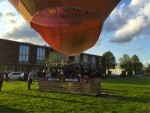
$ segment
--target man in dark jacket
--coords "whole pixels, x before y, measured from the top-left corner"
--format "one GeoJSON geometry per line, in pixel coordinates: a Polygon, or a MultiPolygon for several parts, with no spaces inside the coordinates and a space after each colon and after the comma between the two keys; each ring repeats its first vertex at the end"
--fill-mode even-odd
{"type": "Polygon", "coordinates": [[[2,70],[0,72],[0,92],[3,84],[3,82],[4,76],[2,70]]]}

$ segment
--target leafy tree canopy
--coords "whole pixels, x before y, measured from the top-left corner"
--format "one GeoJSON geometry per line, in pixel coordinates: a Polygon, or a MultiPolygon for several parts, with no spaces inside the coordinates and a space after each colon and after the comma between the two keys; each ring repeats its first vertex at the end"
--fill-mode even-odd
{"type": "Polygon", "coordinates": [[[146,70],[149,71],[150,71],[150,64],[149,64],[146,70]]]}
{"type": "Polygon", "coordinates": [[[106,72],[106,69],[110,70],[108,69],[114,69],[116,65],[116,61],[115,57],[112,52],[108,51],[109,52],[105,52],[102,56],[102,60],[101,58],[102,62],[103,71],[106,72]]]}
{"type": "Polygon", "coordinates": [[[45,61],[45,63],[46,63],[48,67],[52,67],[60,65],[58,66],[60,66],[64,64],[66,61],[67,63],[67,57],[61,54],[56,52],[54,52],[50,53],[50,55],[48,57],[45,61]]]}
{"type": "Polygon", "coordinates": [[[130,59],[129,55],[125,54],[124,54],[122,58],[119,59],[120,63],[120,66],[123,70],[124,68],[127,73],[128,71],[128,74],[133,74],[133,70],[135,73],[137,71],[141,71],[143,67],[143,65],[140,61],[137,55],[133,55],[130,59]]]}
{"type": "Polygon", "coordinates": [[[140,61],[137,55],[133,55],[131,58],[132,67],[134,71],[138,71],[142,70],[143,66],[143,65],[140,61]]]}

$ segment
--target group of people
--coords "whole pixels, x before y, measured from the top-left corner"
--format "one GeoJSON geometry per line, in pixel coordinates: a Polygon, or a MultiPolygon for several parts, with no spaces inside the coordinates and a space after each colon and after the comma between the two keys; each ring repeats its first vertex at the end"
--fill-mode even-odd
{"type": "MultiPolygon", "coordinates": [[[[34,70],[33,70],[29,73],[28,78],[28,90],[30,90],[30,86],[34,78],[34,77],[36,74],[34,70]]],[[[4,73],[1,69],[0,71],[0,93],[3,85],[4,77],[4,73]]],[[[5,78],[8,83],[7,78],[7,77],[5,77],[5,78]]]]}
{"type": "Polygon", "coordinates": [[[76,67],[72,67],[74,68],[67,66],[63,67],[60,67],[62,68],[56,67],[55,67],[48,69],[49,70],[45,73],[48,73],[45,75],[49,75],[54,78],[58,78],[60,75],[64,75],[66,79],[67,78],[77,78],[78,76],[82,77],[86,75],[87,76],[90,78],[101,77],[102,73],[102,70],[99,68],[98,68],[94,70],[86,68],[76,67]]]}
{"type": "MultiPolygon", "coordinates": [[[[48,69],[47,67],[42,70],[43,71],[37,70],[38,71],[32,70],[28,75],[28,90],[30,90],[30,87],[32,83],[34,78],[36,75],[40,78],[52,77],[55,78],[55,77],[58,78],[62,76],[65,76],[65,78],[78,78],[84,76],[82,75],[86,75],[90,78],[91,77],[101,77],[102,73],[100,69],[98,68],[97,70],[93,71],[92,71],[88,69],[84,69],[76,67],[77,68],[72,68],[68,66],[68,67],[59,68],[57,67],[48,69]]],[[[0,74],[0,92],[3,84],[4,76],[4,74],[2,70],[1,69],[0,74]]]]}

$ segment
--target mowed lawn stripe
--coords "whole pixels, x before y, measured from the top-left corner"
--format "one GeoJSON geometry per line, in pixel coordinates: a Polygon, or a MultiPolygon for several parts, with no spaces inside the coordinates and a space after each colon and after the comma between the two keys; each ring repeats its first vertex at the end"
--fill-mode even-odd
{"type": "Polygon", "coordinates": [[[21,81],[14,81],[4,82],[2,89],[2,92],[0,92],[0,113],[5,113],[9,112],[14,113],[29,113],[27,112],[34,113],[87,113],[148,113],[150,110],[150,86],[149,84],[150,78],[146,77],[147,78],[114,78],[102,79],[102,95],[98,96],[87,96],[83,95],[71,94],[52,92],[42,92],[37,90],[38,84],[37,82],[33,82],[31,86],[31,90],[27,90],[27,82],[21,81]]]}

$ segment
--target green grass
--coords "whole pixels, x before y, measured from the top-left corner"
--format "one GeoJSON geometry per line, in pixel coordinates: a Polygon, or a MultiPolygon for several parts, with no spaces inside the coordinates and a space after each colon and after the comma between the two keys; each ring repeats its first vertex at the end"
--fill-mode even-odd
{"type": "Polygon", "coordinates": [[[59,93],[51,92],[41,92],[37,90],[37,82],[33,82],[31,86],[31,90],[27,91],[27,82],[19,81],[11,81],[7,83],[5,81],[2,88],[2,92],[0,92],[0,112],[3,113],[8,113],[6,112],[15,113],[28,113],[26,112],[39,113],[81,113],[149,113],[150,111],[150,78],[115,78],[113,79],[108,79],[102,80],[102,95],[100,96],[88,96],[72,94],[59,93]]]}

